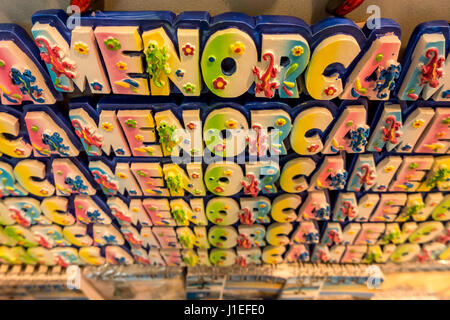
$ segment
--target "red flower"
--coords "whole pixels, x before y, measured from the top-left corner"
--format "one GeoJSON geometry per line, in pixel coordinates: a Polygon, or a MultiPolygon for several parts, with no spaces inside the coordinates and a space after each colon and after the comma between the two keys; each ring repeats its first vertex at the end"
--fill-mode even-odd
{"type": "Polygon", "coordinates": [[[196,128],[196,124],[192,122],[191,122],[187,124],[188,129],[193,130],[196,128]]]}
{"type": "Polygon", "coordinates": [[[308,152],[315,152],[319,147],[319,145],[312,145],[307,148],[308,152]]]}
{"type": "Polygon", "coordinates": [[[18,155],[21,156],[25,154],[25,152],[21,149],[17,148],[13,151],[18,155]]]}
{"type": "Polygon", "coordinates": [[[182,49],[183,52],[185,56],[192,55],[194,55],[194,46],[193,48],[190,44],[186,44],[182,49]]]}
{"type": "Polygon", "coordinates": [[[327,88],[324,91],[324,92],[327,96],[331,96],[335,94],[337,90],[334,86],[331,86],[327,88]]]}
{"type": "Polygon", "coordinates": [[[213,83],[214,89],[219,90],[223,90],[227,84],[227,81],[221,77],[218,77],[217,79],[213,81],[213,83]]]}

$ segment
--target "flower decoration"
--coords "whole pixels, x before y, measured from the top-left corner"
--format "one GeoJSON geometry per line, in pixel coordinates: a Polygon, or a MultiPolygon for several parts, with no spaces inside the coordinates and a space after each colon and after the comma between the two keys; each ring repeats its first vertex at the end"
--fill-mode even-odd
{"type": "Polygon", "coordinates": [[[214,146],[214,150],[218,152],[221,152],[225,150],[226,148],[227,147],[223,144],[218,144],[214,146]]]}
{"type": "Polygon", "coordinates": [[[450,125],[450,117],[447,117],[440,122],[445,125],[450,125]]]}
{"type": "Polygon", "coordinates": [[[244,53],[245,49],[245,47],[243,43],[238,41],[239,42],[236,42],[230,46],[231,51],[235,54],[242,55],[244,53]]]}
{"type": "Polygon", "coordinates": [[[147,175],[144,171],[140,170],[138,170],[137,173],[139,176],[146,177],[147,175]]]}
{"type": "Polygon", "coordinates": [[[424,124],[424,120],[420,119],[416,120],[413,123],[413,127],[415,128],[419,128],[423,126],[424,124]]]}
{"type": "Polygon", "coordinates": [[[114,128],[114,127],[111,123],[107,122],[103,122],[101,126],[103,130],[108,131],[108,132],[113,130],[114,128]]]}
{"type": "Polygon", "coordinates": [[[434,152],[437,152],[444,147],[441,143],[436,143],[432,144],[425,145],[425,147],[426,147],[434,152]]]}
{"type": "Polygon", "coordinates": [[[186,44],[183,48],[182,46],[182,50],[185,56],[192,55],[194,55],[195,48],[189,44],[186,44]]]}
{"type": "Polygon", "coordinates": [[[364,204],[363,207],[368,208],[373,206],[373,203],[372,202],[368,202],[364,204]]]}
{"type": "Polygon", "coordinates": [[[384,172],[389,173],[387,172],[392,172],[394,170],[394,166],[388,166],[384,168],[384,172]]]}
{"type": "Polygon", "coordinates": [[[276,121],[276,125],[281,127],[282,126],[286,124],[286,119],[282,118],[278,118],[276,121]]]}
{"type": "Polygon", "coordinates": [[[105,40],[104,39],[104,44],[107,49],[112,51],[116,51],[120,49],[121,48],[121,44],[120,43],[116,38],[110,37],[105,40]]]}
{"type": "Polygon", "coordinates": [[[125,174],[121,172],[117,172],[117,174],[116,174],[118,178],[122,179],[126,179],[127,178],[127,174],[126,176],[125,174]]]}
{"type": "Polygon", "coordinates": [[[408,97],[413,100],[417,100],[418,99],[418,95],[415,93],[413,92],[416,90],[412,89],[411,89],[409,93],[407,94],[407,98],[408,97]]]}
{"type": "Polygon", "coordinates": [[[418,163],[414,163],[414,162],[410,164],[408,168],[412,170],[418,168],[419,166],[419,164],[418,163]]]}
{"type": "Polygon", "coordinates": [[[184,77],[184,71],[180,69],[177,69],[175,73],[177,77],[181,78],[184,77]]]}
{"type": "Polygon", "coordinates": [[[24,155],[25,153],[22,149],[16,148],[14,151],[14,153],[20,156],[24,155]]]}
{"type": "Polygon", "coordinates": [[[316,152],[316,151],[319,147],[319,145],[311,145],[307,147],[308,152],[316,152]]]}
{"type": "Polygon", "coordinates": [[[90,84],[93,90],[99,91],[102,90],[103,86],[101,83],[97,82],[91,82],[90,84]]]}
{"type": "Polygon", "coordinates": [[[199,174],[198,173],[194,173],[190,176],[194,179],[195,179],[199,178],[199,174]]]}
{"type": "Polygon", "coordinates": [[[137,124],[135,120],[133,119],[129,119],[125,121],[125,125],[130,128],[136,128],[137,124]]]}
{"type": "Polygon", "coordinates": [[[213,81],[213,85],[214,89],[218,90],[222,90],[225,89],[226,85],[227,85],[227,81],[221,77],[219,77],[213,81]]]}
{"type": "Polygon", "coordinates": [[[149,146],[144,146],[146,147],[137,147],[133,149],[138,152],[146,153],[151,156],[152,156],[154,151],[155,151],[154,148],[149,146]]]}
{"type": "Polygon", "coordinates": [[[83,42],[76,42],[74,46],[75,51],[79,53],[84,55],[88,54],[89,51],[89,47],[83,42]]]}
{"type": "Polygon", "coordinates": [[[233,129],[237,127],[237,122],[235,120],[231,119],[226,121],[225,122],[225,126],[228,128],[233,129]]]}
{"type": "Polygon", "coordinates": [[[197,128],[197,125],[193,122],[191,122],[187,124],[187,128],[190,130],[193,130],[197,128]]]}
{"type": "Polygon", "coordinates": [[[136,136],[135,134],[135,140],[137,141],[141,141],[139,142],[143,141],[143,136],[139,134],[137,134],[136,136]]]}
{"type": "Polygon", "coordinates": [[[304,50],[303,47],[299,46],[295,46],[292,50],[292,54],[295,56],[299,56],[303,54],[304,50]]]}
{"type": "Polygon", "coordinates": [[[333,96],[337,91],[337,89],[333,86],[331,86],[327,88],[324,91],[324,93],[328,96],[333,96]]]}
{"type": "Polygon", "coordinates": [[[186,94],[193,93],[195,90],[195,85],[190,83],[186,83],[183,87],[184,90],[186,94]]]}
{"type": "Polygon", "coordinates": [[[127,63],[126,63],[122,61],[118,61],[116,64],[116,67],[120,70],[124,71],[127,70],[127,63]]]}

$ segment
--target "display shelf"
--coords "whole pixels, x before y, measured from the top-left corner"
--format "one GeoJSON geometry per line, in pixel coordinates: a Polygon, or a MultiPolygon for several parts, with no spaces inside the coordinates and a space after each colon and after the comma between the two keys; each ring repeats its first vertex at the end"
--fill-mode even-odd
{"type": "Polygon", "coordinates": [[[43,266],[21,265],[0,265],[0,299],[4,299],[13,300],[18,299],[22,300],[43,299],[59,300],[66,299],[86,299],[86,296],[80,288],[68,288],[68,280],[70,276],[66,269],[59,266],[51,267],[43,266]]]}
{"type": "Polygon", "coordinates": [[[225,299],[237,298],[243,293],[249,299],[374,299],[444,299],[450,297],[450,265],[444,261],[430,263],[413,263],[401,265],[391,264],[381,265],[351,264],[347,265],[337,264],[316,264],[308,263],[239,267],[216,267],[212,266],[188,267],[142,266],[143,265],[115,266],[110,265],[79,267],[79,279],[68,268],[39,266],[0,265],[0,289],[4,298],[25,299],[43,298],[48,299],[81,299],[86,298],[94,300],[115,299],[225,299]]]}

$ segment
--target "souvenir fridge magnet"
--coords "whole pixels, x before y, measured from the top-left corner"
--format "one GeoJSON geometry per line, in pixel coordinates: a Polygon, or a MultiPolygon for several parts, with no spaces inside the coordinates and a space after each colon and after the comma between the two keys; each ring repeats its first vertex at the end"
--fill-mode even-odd
{"type": "MultiPolygon", "coordinates": [[[[216,31],[209,35],[204,47],[201,59],[201,68],[203,79],[206,85],[211,92],[220,97],[234,98],[242,95],[248,90],[254,81],[253,71],[258,58],[258,52],[253,38],[245,31],[228,23],[228,26],[216,31]]],[[[214,18],[215,22],[219,25],[228,18],[231,13],[225,13],[214,18]]],[[[241,15],[246,22],[253,23],[251,17],[241,15]]]]}
{"type": "Polygon", "coordinates": [[[45,248],[50,249],[54,247],[67,247],[71,246],[71,242],[64,237],[63,230],[60,226],[52,224],[54,225],[37,226],[33,226],[31,229],[35,236],[35,240],[40,246],[45,248]]]}
{"type": "Polygon", "coordinates": [[[313,155],[322,151],[323,145],[321,137],[318,133],[319,132],[323,133],[328,127],[333,120],[333,114],[329,109],[334,107],[331,103],[326,104],[313,101],[304,106],[306,107],[311,106],[304,109],[302,105],[298,107],[300,111],[295,118],[293,124],[290,137],[291,148],[298,154],[303,155],[313,155]],[[307,133],[311,132],[315,133],[312,135],[307,133]]]}
{"type": "Polygon", "coordinates": [[[305,243],[310,244],[319,242],[320,235],[318,227],[317,222],[313,221],[302,221],[297,227],[297,228],[293,233],[291,237],[291,244],[296,245],[301,243],[305,243]]]}
{"type": "Polygon", "coordinates": [[[426,172],[433,166],[434,160],[433,156],[405,156],[401,165],[396,174],[396,176],[391,183],[389,191],[407,191],[411,192],[417,190],[426,172]]]}
{"type": "Polygon", "coordinates": [[[450,206],[450,195],[447,194],[437,206],[432,210],[431,215],[433,219],[434,220],[441,221],[445,221],[450,220],[450,213],[448,209],[450,206]]]}
{"type": "Polygon", "coordinates": [[[347,182],[348,173],[345,169],[345,163],[343,158],[340,154],[335,156],[324,156],[323,161],[318,170],[312,175],[309,190],[321,190],[325,189],[334,190],[344,190],[347,182]]]}
{"type": "Polygon", "coordinates": [[[13,109],[6,106],[2,106],[2,112],[0,112],[0,153],[1,153],[14,158],[26,158],[30,157],[32,149],[30,144],[27,142],[25,137],[27,136],[26,132],[25,127],[21,120],[21,113],[13,109]]]}
{"type": "Polygon", "coordinates": [[[6,219],[8,223],[3,224],[12,224],[16,223],[28,228],[33,225],[40,224],[51,224],[51,221],[45,218],[41,213],[40,202],[36,199],[27,197],[14,198],[10,197],[3,200],[3,204],[2,211],[5,211],[0,214],[6,219]]]}
{"type": "Polygon", "coordinates": [[[54,185],[50,182],[49,175],[47,171],[49,167],[44,162],[32,159],[28,159],[19,161],[14,168],[14,175],[22,187],[29,193],[39,197],[48,197],[53,195],[55,191],[54,185]]]}
{"type": "Polygon", "coordinates": [[[359,155],[354,162],[352,173],[349,179],[347,186],[347,190],[350,191],[358,192],[362,190],[367,190],[371,189],[377,179],[377,172],[372,154],[365,154],[363,155],[359,155]]]}
{"type": "Polygon", "coordinates": [[[343,79],[346,70],[357,56],[365,42],[365,37],[362,31],[351,20],[343,18],[326,18],[311,26],[312,34],[312,50],[311,58],[305,73],[305,83],[308,93],[313,99],[322,100],[330,100],[339,96],[343,91],[344,84],[343,79]]]}
{"type": "Polygon", "coordinates": [[[286,155],[287,151],[285,143],[286,138],[288,137],[292,127],[292,121],[289,112],[289,108],[286,104],[278,103],[249,103],[244,106],[245,108],[250,110],[251,127],[247,137],[249,147],[248,152],[250,156],[266,157],[268,153],[271,156],[282,155],[286,155]]]}
{"type": "Polygon", "coordinates": [[[428,126],[433,118],[435,112],[432,108],[426,107],[417,107],[411,111],[406,119],[403,126],[403,134],[400,138],[400,144],[396,147],[396,151],[399,152],[411,153],[415,147],[418,141],[424,132],[426,132],[428,126]]]}
{"type": "Polygon", "coordinates": [[[285,207],[276,204],[283,202],[284,195],[282,195],[273,200],[273,208],[270,200],[266,197],[256,197],[248,198],[240,197],[240,205],[241,209],[239,213],[239,218],[240,224],[247,225],[252,225],[255,223],[269,223],[271,220],[269,214],[270,213],[272,214],[272,218],[276,220],[273,215],[278,213],[283,210],[283,214],[285,207]]]}
{"type": "Polygon", "coordinates": [[[393,150],[400,142],[403,135],[404,135],[402,123],[402,114],[400,105],[385,103],[382,108],[380,107],[378,112],[380,115],[377,124],[371,127],[375,127],[373,130],[367,146],[367,151],[374,152],[381,152],[385,146],[387,151],[393,150]]]}
{"type": "Polygon", "coordinates": [[[125,241],[123,236],[115,225],[111,224],[112,225],[106,225],[94,224],[92,234],[93,232],[94,246],[101,246],[101,247],[109,245],[124,245],[125,241]]]}
{"type": "Polygon", "coordinates": [[[28,133],[35,157],[48,157],[53,155],[57,155],[63,157],[74,157],[78,156],[80,148],[81,147],[75,136],[60,117],[57,116],[49,107],[43,106],[39,107],[27,106],[24,111],[25,113],[24,119],[27,127],[28,133]]]}
{"type": "Polygon", "coordinates": [[[99,247],[91,246],[87,246],[79,249],[79,257],[82,262],[86,264],[94,265],[95,266],[99,266],[104,264],[106,260],[105,259],[101,252],[101,250],[99,247]]]}
{"type": "Polygon", "coordinates": [[[367,35],[367,41],[362,51],[354,61],[346,76],[346,84],[343,92],[340,96],[341,99],[348,99],[353,100],[362,96],[366,97],[370,100],[385,100],[389,99],[391,91],[395,89],[396,83],[401,71],[401,67],[398,61],[398,56],[401,44],[400,37],[401,32],[399,25],[392,20],[382,18],[380,20],[381,28],[373,29],[368,28],[367,22],[363,29],[367,35]]]}
{"type": "Polygon", "coordinates": [[[316,163],[311,158],[307,157],[300,157],[289,160],[285,163],[282,169],[280,179],[280,186],[283,191],[291,193],[298,193],[307,190],[309,186],[308,182],[306,179],[316,168],[316,163]]]}
{"type": "Polygon", "coordinates": [[[299,98],[299,90],[297,84],[297,80],[306,68],[310,58],[310,48],[308,42],[311,36],[310,29],[305,22],[298,18],[282,16],[258,16],[256,25],[256,29],[261,31],[261,51],[260,61],[256,63],[252,70],[255,77],[255,97],[273,98],[277,90],[280,98],[299,98]]]}
{"type": "Polygon", "coordinates": [[[79,25],[72,29],[68,29],[68,17],[66,13],[61,10],[48,10],[36,12],[32,17],[33,26],[31,30],[36,45],[39,49],[41,59],[45,64],[50,75],[55,89],[61,92],[73,92],[75,86],[79,88],[82,92],[86,90],[86,83],[92,93],[110,93],[111,90],[106,73],[104,69],[92,26],[83,25],[79,25]]]}
{"type": "Polygon", "coordinates": [[[426,131],[422,135],[416,145],[414,149],[415,152],[420,153],[443,154],[447,153],[450,146],[448,140],[450,136],[450,115],[449,108],[445,108],[437,107],[435,110],[435,114],[428,127],[426,131]]]}
{"type": "Polygon", "coordinates": [[[101,156],[103,151],[107,156],[113,152],[117,157],[130,156],[131,154],[126,137],[122,130],[115,110],[112,110],[100,107],[96,112],[89,102],[73,100],[70,104],[69,118],[75,134],[81,142],[86,153],[90,156],[101,156]]]}
{"type": "Polygon", "coordinates": [[[431,168],[423,181],[418,188],[417,191],[429,191],[433,190],[446,191],[449,189],[450,163],[450,156],[441,156],[432,158],[434,161],[431,168]]]}
{"type": "Polygon", "coordinates": [[[397,93],[400,100],[405,100],[414,101],[421,97],[426,100],[433,96],[444,84],[444,73],[446,61],[446,51],[450,37],[450,30],[447,21],[430,21],[418,25],[414,30],[411,36],[402,61],[403,70],[399,78],[401,84],[397,93]]]}
{"type": "Polygon", "coordinates": [[[341,107],[340,117],[338,119],[334,124],[329,134],[322,153],[327,154],[336,153],[341,151],[345,151],[348,153],[359,153],[364,152],[370,135],[370,129],[366,122],[367,113],[366,110],[366,106],[362,105],[352,105],[343,103],[341,107]]]}
{"type": "Polygon", "coordinates": [[[57,195],[65,195],[65,196],[73,194],[89,195],[93,195],[97,192],[93,185],[94,183],[86,168],[76,159],[70,159],[66,158],[64,159],[54,159],[52,162],[52,169],[56,192],[57,195]]]}
{"type": "Polygon", "coordinates": [[[308,193],[306,198],[304,202],[299,209],[299,213],[301,213],[298,218],[299,221],[306,220],[319,220],[317,221],[329,220],[331,212],[331,207],[328,198],[328,194],[324,191],[313,191],[308,193]]]}
{"type": "Polygon", "coordinates": [[[26,101],[30,101],[36,104],[52,104],[63,97],[52,87],[50,78],[39,60],[39,51],[24,29],[15,24],[0,24],[0,49],[2,58],[0,62],[0,77],[1,103],[7,105],[19,105],[26,101]]]}
{"type": "Polygon", "coordinates": [[[354,193],[342,193],[341,191],[338,195],[334,208],[333,217],[333,221],[337,221],[341,222],[352,221],[357,217],[359,212],[358,208],[358,204],[354,193]]]}
{"type": "Polygon", "coordinates": [[[234,157],[244,152],[246,146],[245,133],[248,129],[248,123],[246,117],[236,108],[227,107],[221,108],[218,104],[208,114],[205,120],[204,119],[203,132],[205,146],[211,153],[221,157],[234,157]],[[229,133],[224,137],[222,137],[221,131],[225,130],[229,133]]]}

